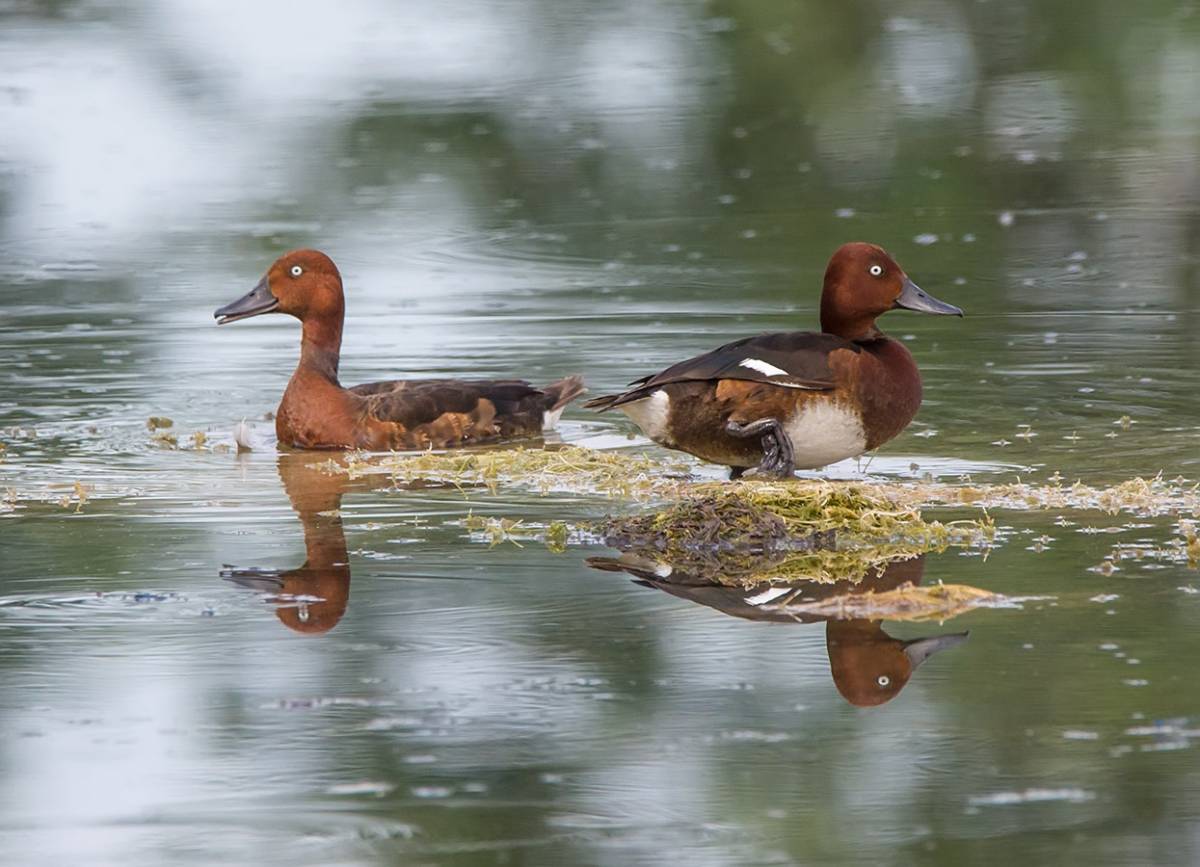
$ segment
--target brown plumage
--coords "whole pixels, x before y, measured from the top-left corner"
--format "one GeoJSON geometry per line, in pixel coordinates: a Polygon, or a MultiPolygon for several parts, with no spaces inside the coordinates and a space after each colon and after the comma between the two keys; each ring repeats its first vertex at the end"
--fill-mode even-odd
{"type": "Polygon", "coordinates": [[[585,406],[602,412],[614,408],[627,413],[654,442],[732,467],[735,476],[751,466],[763,474],[787,476],[797,468],[817,468],[876,448],[902,431],[913,418],[923,398],[920,374],[909,350],[877,329],[876,318],[897,306],[929,313],[962,315],[958,308],[933,299],[917,287],[887,253],[873,244],[851,243],[836,250],[826,271],[821,302],[821,332],[786,332],[741,339],[634,381],[627,391],[590,400],[585,406]]]}
{"type": "Polygon", "coordinates": [[[343,494],[352,487],[367,487],[373,482],[368,478],[352,480],[346,473],[328,473],[326,456],[297,452],[279,455],[277,468],[285,490],[303,528],[306,557],[302,565],[290,570],[226,567],[220,572],[222,577],[239,585],[280,598],[275,614],[288,629],[305,634],[324,634],[341,620],[348,606],[351,577],[349,558],[340,511],[343,494]]]}
{"type": "Polygon", "coordinates": [[[337,378],[344,313],[344,295],[340,274],[330,258],[316,250],[295,250],[279,258],[250,294],[215,312],[219,325],[262,314],[277,312],[293,315],[303,323],[300,360],[276,412],[276,431],[280,443],[301,448],[362,448],[374,450],[439,448],[540,436],[545,428],[552,428],[563,408],[585,391],[581,378],[573,375],[538,389],[523,380],[401,380],[374,382],[344,389],[337,378]]]}

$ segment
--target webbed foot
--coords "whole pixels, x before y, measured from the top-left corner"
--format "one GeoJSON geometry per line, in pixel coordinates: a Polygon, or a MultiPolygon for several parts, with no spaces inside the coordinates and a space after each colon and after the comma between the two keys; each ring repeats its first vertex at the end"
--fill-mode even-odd
{"type": "Polygon", "coordinates": [[[725,429],[730,435],[741,438],[760,436],[763,453],[763,459],[757,467],[749,470],[747,474],[755,477],[790,478],[795,472],[794,455],[791,442],[779,421],[773,418],[763,418],[743,425],[733,421],[727,421],[725,429]]]}

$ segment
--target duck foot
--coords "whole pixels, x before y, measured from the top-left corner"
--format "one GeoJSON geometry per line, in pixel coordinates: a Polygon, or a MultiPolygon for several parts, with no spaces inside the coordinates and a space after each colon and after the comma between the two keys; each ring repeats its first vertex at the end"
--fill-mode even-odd
{"type": "Polygon", "coordinates": [[[730,435],[741,438],[760,436],[764,457],[758,466],[750,470],[747,474],[754,477],[789,478],[793,475],[795,470],[794,455],[791,442],[779,421],[773,418],[763,418],[743,425],[733,421],[727,421],[725,428],[730,435]]]}

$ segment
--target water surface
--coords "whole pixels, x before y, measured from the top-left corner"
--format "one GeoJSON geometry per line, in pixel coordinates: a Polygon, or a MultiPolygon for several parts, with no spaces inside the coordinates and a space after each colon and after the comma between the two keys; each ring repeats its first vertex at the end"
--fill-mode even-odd
{"type": "MultiPolygon", "coordinates": [[[[915,577],[1041,599],[936,624],[881,624],[895,642],[970,630],[969,639],[931,655],[885,703],[860,708],[846,699],[830,624],[761,622],[741,602],[588,567],[605,546],[489,545],[461,525],[468,514],[579,523],[630,507],[601,498],[345,483],[275,450],[269,420],[297,353],[295,324],[268,316],[217,330],[210,311],[245,292],[283,249],[315,244],[337,259],[347,283],[344,382],[405,375],[512,375],[543,381],[582,371],[597,394],[725,340],[763,330],[812,327],[823,264],[839,242],[860,238],[884,244],[926,290],[969,311],[963,321],[890,314],[883,326],[907,341],[925,374],[926,402],[911,429],[872,458],[832,468],[834,477],[1111,484],[1137,475],[1200,476],[1200,175],[1200,13],[1191,1],[1137,5],[928,2],[893,4],[616,2],[340,4],[336,20],[289,4],[8,3],[0,11],[0,486],[10,491],[0,512],[0,860],[11,864],[659,864],[1076,862],[1190,864],[1197,861],[1200,580],[1180,552],[1178,519],[1000,511],[998,548],[927,556],[915,577]],[[259,446],[243,456],[220,450],[245,418],[259,446]],[[171,417],[178,449],[146,429],[149,416],[171,417]]],[[[561,440],[661,456],[620,419],[569,410],[561,440]]]]}

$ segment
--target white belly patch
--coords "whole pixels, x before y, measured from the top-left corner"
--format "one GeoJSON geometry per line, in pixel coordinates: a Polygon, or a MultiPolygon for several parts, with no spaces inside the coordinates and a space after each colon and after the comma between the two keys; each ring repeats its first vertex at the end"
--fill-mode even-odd
{"type": "Polygon", "coordinates": [[[622,411],[642,429],[645,434],[653,440],[660,441],[666,438],[670,408],[670,398],[664,390],[659,389],[647,397],[639,400],[624,404],[618,407],[622,411]]]}
{"type": "Polygon", "coordinates": [[[784,428],[792,444],[796,466],[800,469],[816,469],[863,453],[866,449],[866,436],[861,420],[858,415],[849,408],[822,401],[815,401],[800,409],[784,422],[784,428]]]}

